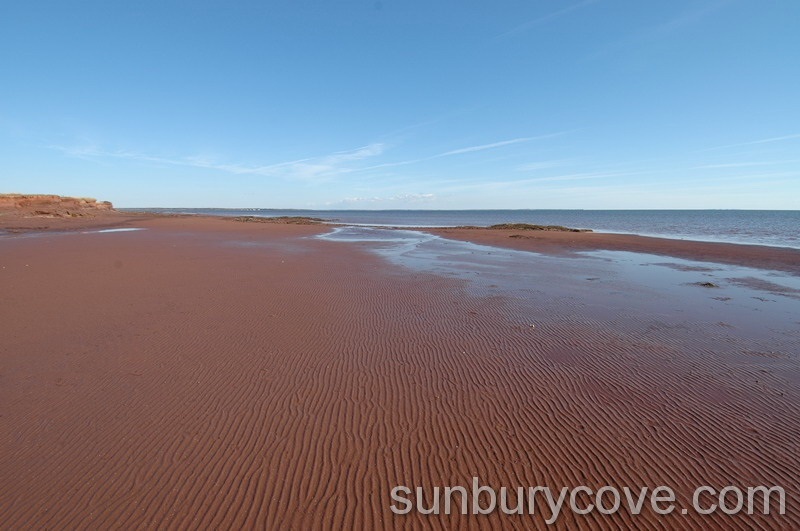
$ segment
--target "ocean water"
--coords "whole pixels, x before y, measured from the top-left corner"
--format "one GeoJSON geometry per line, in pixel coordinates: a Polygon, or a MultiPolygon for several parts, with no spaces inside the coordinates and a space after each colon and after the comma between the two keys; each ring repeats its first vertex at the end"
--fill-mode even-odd
{"type": "Polygon", "coordinates": [[[502,223],[524,223],[561,225],[603,232],[626,233],[682,239],[726,242],[800,248],[800,211],[718,210],[291,210],[269,209],[177,209],[126,209],[122,210],[168,213],[206,214],[226,216],[307,216],[321,218],[327,221],[352,225],[414,227],[449,227],[466,225],[485,226],[502,223]]]}

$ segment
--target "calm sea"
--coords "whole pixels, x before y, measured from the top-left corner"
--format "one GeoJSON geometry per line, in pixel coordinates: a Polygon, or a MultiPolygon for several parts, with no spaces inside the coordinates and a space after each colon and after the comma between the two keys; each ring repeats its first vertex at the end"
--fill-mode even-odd
{"type": "Polygon", "coordinates": [[[626,233],[706,241],[718,241],[800,248],[800,211],[714,210],[326,210],[232,209],[177,209],[126,209],[122,210],[233,216],[251,215],[268,217],[281,216],[307,216],[321,218],[331,222],[358,225],[415,227],[447,227],[465,225],[485,226],[509,222],[562,225],[577,228],[586,228],[602,232],[626,233]]]}

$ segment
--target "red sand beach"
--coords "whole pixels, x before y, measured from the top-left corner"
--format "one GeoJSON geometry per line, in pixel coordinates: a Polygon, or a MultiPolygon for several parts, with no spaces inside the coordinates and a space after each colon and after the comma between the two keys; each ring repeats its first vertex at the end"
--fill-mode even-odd
{"type": "MultiPolygon", "coordinates": [[[[780,350],[747,352],[710,329],[616,323],[530,296],[524,320],[505,297],[468,294],[463,280],[397,267],[359,246],[312,238],[331,229],[326,226],[239,222],[209,218],[106,215],[93,224],[147,229],[122,233],[94,233],[57,219],[35,225],[69,233],[32,232],[0,238],[0,324],[0,529],[192,528],[349,529],[416,528],[545,528],[543,515],[394,515],[389,508],[391,487],[468,485],[473,475],[492,486],[672,486],[684,507],[698,485],[781,485],[788,495],[786,515],[653,514],[578,515],[565,510],[557,520],[559,528],[799,528],[800,401],[796,335],[782,335],[780,350]],[[538,314],[544,324],[532,328],[526,323],[538,314]]],[[[483,231],[440,230],[447,237],[561,253],[588,248],[617,248],[798,272],[798,252],[607,235],[531,234],[536,240],[483,231]]]]}

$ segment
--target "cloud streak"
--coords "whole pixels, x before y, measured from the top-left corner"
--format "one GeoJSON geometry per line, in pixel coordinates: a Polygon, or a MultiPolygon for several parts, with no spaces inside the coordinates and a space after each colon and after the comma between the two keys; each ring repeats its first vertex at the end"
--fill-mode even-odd
{"type": "Polygon", "coordinates": [[[492,150],[536,140],[557,137],[568,133],[564,131],[529,137],[522,137],[453,149],[425,157],[402,161],[365,165],[361,162],[383,155],[386,150],[386,144],[378,142],[372,143],[352,150],[341,151],[323,156],[311,157],[266,165],[256,165],[233,162],[221,162],[212,158],[199,156],[173,157],[162,157],[134,151],[122,150],[107,150],[94,146],[64,146],[54,145],[48,146],[71,157],[97,161],[104,159],[120,159],[136,162],[213,170],[235,175],[249,175],[284,179],[289,181],[306,182],[323,182],[340,175],[408,165],[426,161],[492,150]]]}
{"type": "Polygon", "coordinates": [[[782,136],[766,138],[762,139],[739,143],[712,147],[699,150],[696,152],[703,152],[724,149],[735,147],[741,147],[771,143],[800,138],[800,134],[791,134],[782,136]]]}
{"type": "Polygon", "coordinates": [[[534,141],[558,137],[568,134],[569,130],[530,137],[523,137],[484,144],[465,147],[447,151],[425,157],[400,161],[383,163],[363,168],[359,171],[364,171],[408,165],[448,157],[496,149],[502,147],[534,141]]]}
{"type": "Polygon", "coordinates": [[[717,2],[690,9],[671,19],[654,26],[649,26],[608,44],[589,55],[588,59],[596,59],[608,53],[627,48],[631,48],[638,44],[663,38],[683,28],[699,22],[710,14],[729,4],[731,0],[719,0],[717,2]]]}
{"type": "Polygon", "coordinates": [[[251,165],[239,163],[221,163],[205,157],[191,157],[173,158],[154,156],[142,153],[122,150],[112,151],[103,150],[95,147],[76,147],[50,146],[70,156],[87,159],[115,158],[141,162],[208,169],[239,175],[253,175],[303,181],[315,181],[358,170],[357,162],[381,155],[385,149],[385,144],[374,143],[352,150],[336,152],[329,155],[295,160],[267,165],[251,165]]]}
{"type": "Polygon", "coordinates": [[[536,171],[544,169],[547,169],[564,166],[572,162],[568,160],[550,160],[548,161],[541,161],[528,163],[517,166],[515,170],[523,172],[530,171],[536,171]]]}
{"type": "Polygon", "coordinates": [[[352,197],[343,199],[339,201],[326,203],[325,206],[375,204],[396,203],[408,204],[411,203],[423,203],[435,201],[438,197],[432,193],[414,193],[410,194],[400,194],[388,197],[375,196],[369,197],[352,197]]]}
{"type": "Polygon", "coordinates": [[[456,149],[437,154],[421,160],[432,159],[480,151],[488,150],[515,144],[524,143],[532,141],[553,138],[565,135],[570,131],[563,131],[552,133],[529,137],[525,137],[502,141],[456,149]]]}
{"type": "Polygon", "coordinates": [[[599,0],[585,0],[583,1],[528,21],[521,24],[511,29],[496,36],[495,38],[502,38],[512,36],[518,34],[523,33],[549,21],[567,14],[597,2],[599,0]]]}
{"type": "Polygon", "coordinates": [[[520,138],[474,146],[457,149],[438,154],[431,157],[432,158],[436,158],[475,152],[482,151],[519,143],[526,142],[533,140],[533,137],[527,137],[523,138],[520,138]]]}
{"type": "Polygon", "coordinates": [[[646,174],[648,172],[585,172],[583,173],[575,173],[533,178],[517,179],[498,181],[486,181],[464,184],[457,184],[446,189],[450,191],[477,190],[484,189],[502,189],[514,186],[518,187],[555,182],[582,181],[610,178],[622,177],[646,174]]]}
{"type": "Polygon", "coordinates": [[[777,161],[755,162],[724,163],[716,164],[706,164],[693,167],[692,169],[725,169],[745,167],[750,167],[767,166],[785,164],[793,163],[798,161],[792,160],[786,161],[777,161]]]}

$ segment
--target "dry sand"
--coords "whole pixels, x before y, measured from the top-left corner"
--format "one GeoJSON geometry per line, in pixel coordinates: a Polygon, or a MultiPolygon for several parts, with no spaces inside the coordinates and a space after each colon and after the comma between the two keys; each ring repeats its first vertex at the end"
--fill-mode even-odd
{"type": "Polygon", "coordinates": [[[6,237],[0,241],[0,327],[0,529],[203,528],[337,529],[543,527],[542,516],[396,516],[389,511],[391,486],[467,485],[473,475],[492,486],[672,486],[684,504],[696,485],[783,485],[790,497],[785,517],[671,515],[666,517],[561,513],[560,528],[798,528],[799,430],[797,360],[747,356],[722,346],[689,345],[668,329],[644,338],[580,318],[533,329],[517,321],[504,298],[467,295],[460,281],[396,268],[355,246],[307,238],[328,229],[321,226],[237,223],[229,220],[139,217],[128,223],[148,230],[124,233],[80,233],[6,237]]]}

